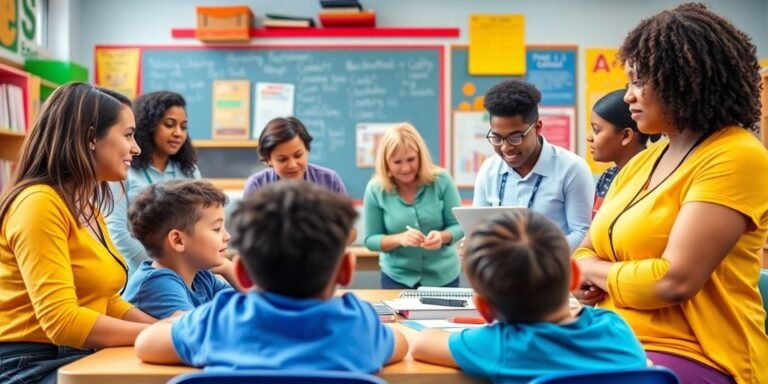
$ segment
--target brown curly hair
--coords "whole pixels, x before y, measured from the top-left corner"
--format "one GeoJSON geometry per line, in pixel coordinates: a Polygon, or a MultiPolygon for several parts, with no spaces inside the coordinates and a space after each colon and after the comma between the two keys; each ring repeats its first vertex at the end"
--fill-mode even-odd
{"type": "Polygon", "coordinates": [[[635,66],[638,78],[650,87],[662,105],[665,115],[680,130],[688,129],[701,132],[710,133],[729,125],[738,125],[756,132],[760,111],[759,93],[760,89],[759,65],[756,54],[756,49],[749,36],[734,26],[731,22],[709,10],[705,5],[698,3],[687,3],[670,10],[666,10],[642,21],[629,33],[619,50],[619,61],[635,66]]]}

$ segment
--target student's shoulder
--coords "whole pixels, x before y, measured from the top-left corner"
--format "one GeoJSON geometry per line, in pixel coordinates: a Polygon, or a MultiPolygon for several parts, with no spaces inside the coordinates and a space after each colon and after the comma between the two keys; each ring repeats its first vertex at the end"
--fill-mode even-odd
{"type": "Polygon", "coordinates": [[[625,320],[619,315],[612,311],[600,308],[585,307],[580,310],[578,317],[578,322],[584,327],[600,328],[618,330],[630,329],[625,320]]]}
{"type": "Polygon", "coordinates": [[[247,182],[246,180],[246,185],[250,185],[253,184],[257,186],[261,186],[268,183],[272,182],[276,178],[276,174],[273,168],[268,167],[257,172],[248,177],[247,182]]]}
{"type": "Polygon", "coordinates": [[[487,158],[482,162],[477,174],[483,174],[494,171],[498,170],[501,165],[502,160],[500,156],[495,154],[487,158]]]}
{"type": "Polygon", "coordinates": [[[331,177],[340,178],[339,173],[334,170],[330,168],[312,163],[308,163],[306,167],[315,172],[319,175],[323,175],[331,177]]]}

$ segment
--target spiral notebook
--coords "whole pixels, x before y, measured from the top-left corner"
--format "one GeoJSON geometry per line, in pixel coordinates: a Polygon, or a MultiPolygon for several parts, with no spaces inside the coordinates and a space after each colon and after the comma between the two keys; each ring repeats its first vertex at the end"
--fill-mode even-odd
{"type": "Polygon", "coordinates": [[[400,298],[410,298],[433,297],[443,298],[472,299],[474,291],[470,288],[455,288],[433,287],[419,287],[418,289],[412,290],[403,290],[400,294],[400,298]]]}
{"type": "Polygon", "coordinates": [[[420,287],[415,290],[405,290],[401,292],[399,299],[382,301],[384,304],[404,317],[408,319],[416,320],[431,319],[446,319],[452,317],[480,317],[472,300],[473,290],[469,288],[451,288],[429,287],[420,287]],[[465,299],[468,305],[461,308],[427,304],[423,304],[418,299],[422,297],[431,297],[444,298],[465,299]]]}

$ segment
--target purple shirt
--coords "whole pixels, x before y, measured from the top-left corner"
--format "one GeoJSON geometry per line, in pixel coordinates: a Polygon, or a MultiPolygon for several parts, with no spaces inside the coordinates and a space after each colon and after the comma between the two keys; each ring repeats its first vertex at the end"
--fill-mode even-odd
{"type": "MultiPolygon", "coordinates": [[[[304,178],[307,182],[324,187],[330,191],[346,195],[347,191],[339,175],[334,171],[328,168],[311,164],[307,164],[304,178]]],[[[245,185],[244,192],[244,197],[266,185],[281,180],[274,169],[270,167],[256,173],[249,177],[245,185]]]]}

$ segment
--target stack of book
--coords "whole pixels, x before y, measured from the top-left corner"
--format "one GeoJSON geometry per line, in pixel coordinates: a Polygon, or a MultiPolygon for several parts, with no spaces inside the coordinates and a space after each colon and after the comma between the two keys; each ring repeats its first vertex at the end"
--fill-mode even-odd
{"type": "Polygon", "coordinates": [[[372,10],[364,10],[358,0],[319,0],[322,8],[319,14],[319,19],[324,27],[375,27],[375,12],[372,10]]]}
{"type": "Polygon", "coordinates": [[[315,27],[315,21],[311,18],[290,16],[271,13],[267,13],[265,19],[262,24],[265,28],[310,28],[315,27]]]}
{"type": "Polygon", "coordinates": [[[0,84],[0,129],[16,132],[22,132],[26,131],[26,125],[23,89],[13,84],[0,84]]]}

